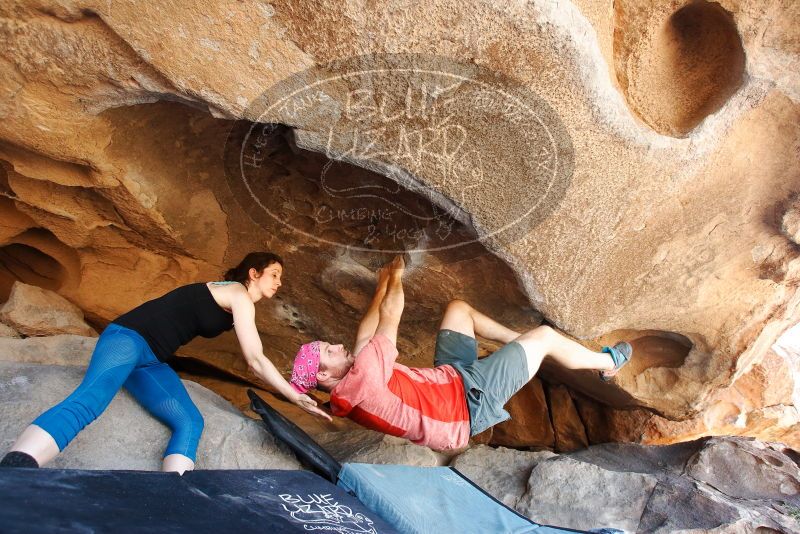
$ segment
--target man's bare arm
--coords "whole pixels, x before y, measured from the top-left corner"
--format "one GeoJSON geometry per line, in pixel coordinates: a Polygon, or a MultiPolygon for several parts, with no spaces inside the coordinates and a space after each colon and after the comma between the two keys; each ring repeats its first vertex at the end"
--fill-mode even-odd
{"type": "Polygon", "coordinates": [[[397,256],[390,266],[391,270],[388,277],[386,293],[379,307],[379,319],[375,334],[381,334],[385,336],[395,345],[397,341],[397,334],[399,325],[404,307],[404,293],[402,283],[402,278],[405,266],[402,256],[397,256]]]}
{"type": "Polygon", "coordinates": [[[361,350],[375,334],[379,321],[379,309],[385,295],[390,271],[386,266],[378,272],[378,283],[370,305],[362,320],[359,325],[353,350],[353,355],[358,354],[361,350]]]}

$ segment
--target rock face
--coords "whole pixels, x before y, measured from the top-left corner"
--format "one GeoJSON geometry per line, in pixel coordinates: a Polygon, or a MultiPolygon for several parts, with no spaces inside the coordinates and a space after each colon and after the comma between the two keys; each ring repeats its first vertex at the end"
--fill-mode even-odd
{"type": "Polygon", "coordinates": [[[436,452],[426,447],[416,445],[406,440],[368,430],[362,429],[328,433],[316,436],[317,441],[340,462],[386,464],[398,464],[420,466],[438,466],[447,464],[450,456],[436,452]]]}
{"type": "Polygon", "coordinates": [[[20,333],[29,336],[48,336],[60,334],[74,334],[82,336],[97,336],[96,332],[84,321],[83,312],[76,306],[57,294],[41,288],[16,281],[12,287],[10,297],[0,310],[0,319],[20,333]]]}
{"type": "MultiPolygon", "coordinates": [[[[638,357],[608,386],[589,374],[544,368],[541,379],[564,384],[616,409],[644,409],[656,414],[637,435],[654,443],[726,432],[782,439],[799,447],[795,402],[774,404],[745,385],[762,381],[781,390],[795,388],[796,360],[777,353],[783,364],[773,365],[770,346],[800,319],[796,206],[800,109],[800,29],[797,2],[748,0],[491,3],[477,1],[371,5],[325,0],[260,3],[37,2],[13,0],[0,6],[0,300],[8,297],[16,280],[57,292],[82,308],[91,324],[104,325],[115,316],[182,283],[214,279],[252,248],[268,248],[286,258],[286,282],[278,297],[259,305],[258,322],[268,355],[285,372],[299,343],[317,337],[350,343],[373,280],[373,265],[399,249],[413,249],[419,261],[409,271],[400,349],[403,364],[430,365],[437,317],[450,298],[461,297],[516,329],[531,328],[543,316],[552,324],[595,347],[632,339],[638,357]],[[249,144],[229,133],[252,133],[249,144]],[[384,78],[372,76],[377,71],[401,74],[384,78]],[[423,74],[408,77],[408,63],[423,74]]],[[[196,343],[185,351],[244,381],[252,381],[232,335],[196,343]]]]}
{"type": "Polygon", "coordinates": [[[615,36],[620,42],[615,48],[614,66],[617,79],[633,112],[656,131],[668,135],[679,136],[686,135],[708,116],[717,111],[742,86],[745,67],[745,54],[733,14],[719,3],[705,2],[690,3],[675,10],[674,6],[646,4],[636,1],[624,1],[615,8],[615,36]]]}
{"type": "Polygon", "coordinates": [[[6,338],[0,339],[0,361],[39,364],[87,366],[98,339],[68,334],[54,336],[22,338],[6,338]]]}
{"type": "MultiPolygon", "coordinates": [[[[123,390],[115,398],[107,410],[94,422],[81,432],[71,444],[49,466],[60,468],[159,470],[163,453],[169,438],[169,430],[145,411],[123,390]]],[[[300,469],[299,464],[292,454],[269,435],[261,424],[245,417],[223,399],[202,386],[186,381],[187,390],[203,415],[206,426],[198,449],[197,469],[300,469]]],[[[4,362],[0,363],[0,409],[3,415],[0,425],[0,449],[6,451],[25,427],[42,412],[63,399],[78,385],[86,369],[76,366],[41,365],[4,362]]]]}
{"type": "Polygon", "coordinates": [[[542,383],[538,378],[534,377],[504,406],[512,418],[493,427],[490,441],[492,445],[526,447],[554,447],[554,432],[542,383]]]}
{"type": "Polygon", "coordinates": [[[738,435],[758,435],[767,440],[786,443],[797,449],[800,443],[800,417],[796,405],[796,386],[792,377],[797,373],[800,356],[800,327],[795,326],[784,333],[759,361],[753,362],[750,367],[740,370],[736,379],[729,387],[721,389],[710,396],[706,410],[701,414],[690,419],[678,422],[641,411],[621,411],[600,407],[598,417],[592,424],[594,428],[605,427],[592,442],[637,440],[644,443],[663,444],[695,439],[700,436],[717,434],[738,435]]]}
{"type": "Polygon", "coordinates": [[[0,323],[0,337],[19,338],[19,334],[14,329],[7,325],[0,323]]]}
{"type": "Polygon", "coordinates": [[[789,239],[796,244],[800,244],[800,195],[794,199],[785,213],[782,220],[782,230],[789,239]]]}
{"type": "Polygon", "coordinates": [[[479,445],[471,448],[453,459],[450,465],[475,482],[483,489],[508,506],[516,507],[521,497],[528,490],[528,479],[532,470],[538,463],[558,456],[550,451],[540,451],[536,452],[511,450],[501,447],[496,449],[483,445],[479,445]]]}
{"type": "Polygon", "coordinates": [[[783,452],[758,442],[735,440],[712,439],[687,465],[687,474],[693,478],[717,489],[730,497],[755,500],[776,500],[796,498],[800,490],[800,470],[795,460],[783,452]]]}
{"type": "Polygon", "coordinates": [[[785,448],[741,438],[716,438],[663,447],[632,445],[600,445],[567,455],[560,455],[475,447],[456,458],[451,464],[501,501],[538,522],[580,529],[611,527],[633,532],[707,531],[712,532],[754,532],[760,527],[782,531],[796,531],[800,526],[795,517],[800,499],[797,488],[798,467],[785,448]],[[740,461],[745,461],[747,480],[730,468],[740,461]]]}
{"type": "Polygon", "coordinates": [[[550,386],[548,390],[550,413],[555,431],[555,449],[559,452],[568,452],[588,447],[588,438],[582,421],[567,388],[563,386],[550,386]]]}
{"type": "Polygon", "coordinates": [[[518,506],[521,512],[544,523],[577,528],[615,527],[628,531],[637,531],[640,519],[650,496],[657,483],[656,477],[646,474],[610,471],[591,464],[583,464],[565,456],[536,466],[527,481],[531,490],[518,506]]]}

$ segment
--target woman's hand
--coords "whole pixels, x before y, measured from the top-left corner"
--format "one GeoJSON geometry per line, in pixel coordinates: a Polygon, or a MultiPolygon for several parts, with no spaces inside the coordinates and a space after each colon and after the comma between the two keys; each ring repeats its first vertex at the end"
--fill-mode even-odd
{"type": "Polygon", "coordinates": [[[245,290],[241,290],[233,299],[231,305],[233,314],[235,331],[240,343],[242,351],[249,368],[259,379],[275,388],[283,396],[309,413],[332,421],[331,416],[317,407],[317,402],[307,395],[297,393],[279,372],[274,365],[263,353],[263,346],[255,322],[255,309],[245,290]]]}
{"type": "Polygon", "coordinates": [[[293,403],[297,405],[307,412],[313,415],[325,418],[330,422],[332,422],[331,416],[317,406],[317,402],[309,396],[305,394],[297,394],[296,398],[291,399],[293,403]]]}

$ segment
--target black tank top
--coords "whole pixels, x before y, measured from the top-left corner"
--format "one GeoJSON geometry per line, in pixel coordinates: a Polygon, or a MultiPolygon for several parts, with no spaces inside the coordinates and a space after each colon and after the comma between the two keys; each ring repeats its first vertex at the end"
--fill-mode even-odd
{"type": "Polygon", "coordinates": [[[164,363],[172,359],[176,350],[197,336],[212,338],[233,327],[233,316],[218,305],[205,283],[196,283],[179,287],[154,300],[149,301],[118,317],[113,323],[134,330],[144,338],[158,359],[164,363]]]}

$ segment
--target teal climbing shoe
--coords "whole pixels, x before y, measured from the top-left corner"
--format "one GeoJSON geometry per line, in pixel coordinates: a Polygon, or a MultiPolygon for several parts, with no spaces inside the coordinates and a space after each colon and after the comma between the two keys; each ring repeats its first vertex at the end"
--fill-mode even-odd
{"type": "Polygon", "coordinates": [[[632,356],[633,350],[632,346],[626,342],[620,342],[611,347],[603,347],[601,352],[610,354],[614,364],[614,369],[607,371],[600,371],[600,379],[606,382],[611,381],[621,368],[629,361],[632,356]]]}

